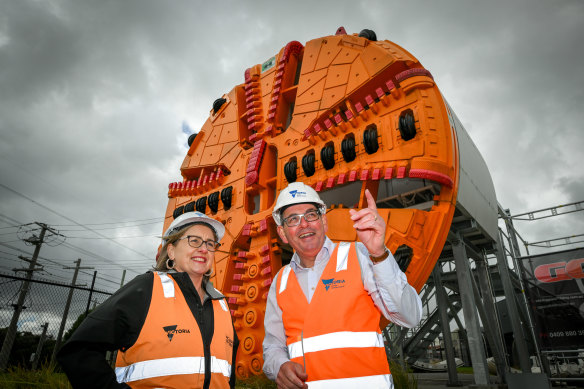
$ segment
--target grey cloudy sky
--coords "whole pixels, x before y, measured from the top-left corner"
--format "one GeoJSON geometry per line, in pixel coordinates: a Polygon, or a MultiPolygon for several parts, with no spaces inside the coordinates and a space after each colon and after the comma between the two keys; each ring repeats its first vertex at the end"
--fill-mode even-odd
{"type": "MultiPolygon", "coordinates": [[[[180,129],[184,121],[196,132],[206,120],[212,101],[244,81],[244,70],[271,57],[291,40],[306,41],[334,33],[340,25],[353,34],[366,27],[375,30],[379,39],[389,39],[407,49],[431,72],[443,94],[457,114],[489,165],[499,202],[514,214],[584,200],[583,150],[584,96],[584,4],[581,0],[533,1],[269,1],[155,1],[3,0],[0,4],[0,264],[2,273],[26,264],[16,258],[21,248],[30,254],[33,248],[22,245],[13,226],[37,221],[49,224],[68,237],[63,245],[41,249],[45,271],[38,276],[70,281],[71,271],[60,268],[79,258],[99,271],[98,288],[115,288],[125,267],[131,279],[151,266],[159,241],[167,200],[167,184],[181,179],[179,169],[186,152],[186,136],[180,129]]],[[[579,212],[534,223],[516,223],[526,240],[535,241],[584,233],[584,219],[579,212]]],[[[88,282],[91,271],[85,270],[80,282],[88,282]]]]}

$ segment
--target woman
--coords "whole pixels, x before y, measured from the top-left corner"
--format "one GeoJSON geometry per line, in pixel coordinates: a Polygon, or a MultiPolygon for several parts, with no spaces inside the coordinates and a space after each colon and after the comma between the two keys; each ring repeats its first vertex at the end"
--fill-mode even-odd
{"type": "Polygon", "coordinates": [[[234,364],[238,342],[224,296],[214,288],[209,280],[215,251],[220,247],[219,241],[226,231],[221,223],[198,212],[190,212],[177,217],[171,224],[163,236],[164,242],[154,271],[137,277],[123,287],[87,317],[58,354],[58,359],[74,388],[235,388],[234,364]],[[106,362],[105,353],[111,350],[118,350],[115,372],[106,362]]]}

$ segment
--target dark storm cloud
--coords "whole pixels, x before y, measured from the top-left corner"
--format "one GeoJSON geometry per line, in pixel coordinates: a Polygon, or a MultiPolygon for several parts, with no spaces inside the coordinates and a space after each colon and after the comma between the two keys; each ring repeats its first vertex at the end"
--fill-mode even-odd
{"type": "Polygon", "coordinates": [[[0,87],[2,94],[3,108],[9,103],[10,108],[23,104],[29,104],[43,99],[46,94],[47,90],[62,90],[66,85],[67,75],[73,68],[75,62],[82,54],[83,48],[78,46],[72,30],[55,15],[42,9],[39,3],[23,2],[13,2],[3,5],[2,32],[6,39],[5,43],[0,47],[0,87]]]}

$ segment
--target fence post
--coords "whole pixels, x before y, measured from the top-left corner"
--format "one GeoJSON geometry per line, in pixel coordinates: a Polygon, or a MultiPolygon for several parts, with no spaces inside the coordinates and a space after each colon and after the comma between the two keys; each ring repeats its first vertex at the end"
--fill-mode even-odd
{"type": "Polygon", "coordinates": [[[39,340],[32,365],[32,369],[33,371],[37,369],[38,364],[42,350],[43,345],[46,339],[46,334],[48,327],[48,322],[45,322],[43,326],[42,325],[43,331],[39,340]]]}
{"type": "Polygon", "coordinates": [[[126,273],[126,269],[123,270],[122,278],[120,284],[120,289],[124,284],[126,273]]]}
{"type": "Polygon", "coordinates": [[[70,306],[74,289],[76,285],[76,280],[80,269],[92,269],[92,267],[86,267],[82,268],[80,267],[81,259],[79,258],[76,262],[75,270],[69,293],[60,327],[50,363],[53,367],[55,360],[56,354],[60,347],[63,334],[67,319],[68,313],[70,306]]]}
{"type": "Polygon", "coordinates": [[[88,300],[86,309],[85,314],[87,316],[89,311],[89,307],[90,305],[94,287],[97,273],[97,271],[94,271],[92,282],[91,286],[88,300]]]}

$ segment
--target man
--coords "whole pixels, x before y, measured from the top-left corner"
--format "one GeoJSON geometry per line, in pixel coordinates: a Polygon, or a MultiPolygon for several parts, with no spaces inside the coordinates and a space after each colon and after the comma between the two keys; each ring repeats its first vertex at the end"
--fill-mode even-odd
{"type": "Polygon", "coordinates": [[[290,264],[282,268],[271,285],[266,306],[264,350],[264,371],[269,378],[276,381],[279,388],[317,388],[393,388],[379,325],[380,314],[400,326],[413,327],[421,320],[421,301],[415,290],[407,282],[406,277],[385,245],[385,223],[378,213],[373,196],[366,190],[367,208],[349,211],[360,242],[335,244],[325,235],[328,229],[325,204],[311,187],[299,182],[289,184],[279,195],[273,213],[279,235],[284,243],[289,244],[295,251],[290,264]]]}

